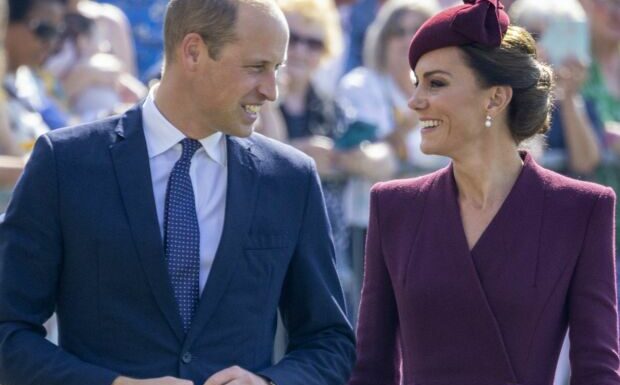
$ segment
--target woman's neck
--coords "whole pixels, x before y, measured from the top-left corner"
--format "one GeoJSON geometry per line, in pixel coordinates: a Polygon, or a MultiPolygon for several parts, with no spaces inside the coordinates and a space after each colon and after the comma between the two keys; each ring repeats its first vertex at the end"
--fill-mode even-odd
{"type": "Polygon", "coordinates": [[[500,204],[507,196],[519,175],[522,168],[523,162],[518,152],[516,144],[511,148],[477,152],[454,160],[453,165],[454,175],[459,192],[459,201],[481,210],[500,204]]]}

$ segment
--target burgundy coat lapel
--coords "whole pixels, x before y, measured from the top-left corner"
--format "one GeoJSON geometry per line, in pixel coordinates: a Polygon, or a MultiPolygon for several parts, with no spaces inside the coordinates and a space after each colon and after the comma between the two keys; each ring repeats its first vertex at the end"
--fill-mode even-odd
{"type": "Polygon", "coordinates": [[[495,217],[489,225],[471,252],[479,276],[484,287],[486,283],[495,283],[501,286],[506,284],[505,280],[510,278],[505,276],[518,272],[521,281],[518,285],[523,285],[525,280],[532,287],[535,283],[536,269],[538,265],[540,234],[544,210],[544,188],[536,169],[537,166],[529,154],[525,153],[523,168],[511,191],[495,217]]]}
{"type": "MultiPolygon", "coordinates": [[[[423,360],[427,362],[444,362],[441,355],[452,354],[438,348],[442,346],[464,346],[462,353],[464,360],[471,360],[471,368],[481,365],[476,359],[477,351],[494,352],[487,357],[493,357],[493,361],[484,364],[495,378],[504,378],[508,381],[515,381],[516,376],[507,353],[503,338],[495,316],[488,301],[470,254],[462,227],[457,198],[457,191],[452,172],[452,167],[448,167],[439,173],[425,196],[425,208],[409,258],[409,265],[406,272],[405,289],[402,294],[401,303],[406,301],[407,311],[411,313],[411,319],[419,323],[419,327],[406,329],[415,331],[434,330],[433,334],[421,332],[412,336],[402,336],[406,340],[417,340],[421,353],[438,355],[436,360],[423,360]],[[471,341],[476,341],[475,346],[471,346],[471,341]]],[[[446,368],[428,368],[429,372],[446,368]]]]}

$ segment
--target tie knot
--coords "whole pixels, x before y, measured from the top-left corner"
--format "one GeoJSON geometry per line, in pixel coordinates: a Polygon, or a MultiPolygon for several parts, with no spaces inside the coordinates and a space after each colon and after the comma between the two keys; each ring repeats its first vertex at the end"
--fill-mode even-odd
{"type": "Polygon", "coordinates": [[[182,153],[181,160],[190,161],[194,154],[200,147],[201,146],[200,142],[194,139],[189,138],[185,138],[180,142],[182,146],[182,153]]]}

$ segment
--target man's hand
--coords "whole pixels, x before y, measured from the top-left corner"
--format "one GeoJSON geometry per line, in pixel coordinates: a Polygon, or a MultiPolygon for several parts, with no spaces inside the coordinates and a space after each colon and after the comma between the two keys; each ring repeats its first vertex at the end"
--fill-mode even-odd
{"type": "Polygon", "coordinates": [[[121,376],[116,378],[112,385],[194,385],[192,381],[180,379],[168,376],[159,378],[139,380],[121,376]]]}
{"type": "Polygon", "coordinates": [[[232,366],[216,373],[207,380],[204,385],[269,385],[266,380],[238,366],[232,366]]]}

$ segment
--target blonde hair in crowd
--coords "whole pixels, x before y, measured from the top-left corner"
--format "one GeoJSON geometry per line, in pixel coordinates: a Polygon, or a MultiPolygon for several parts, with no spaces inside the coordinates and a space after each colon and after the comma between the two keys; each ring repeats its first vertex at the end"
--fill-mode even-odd
{"type": "Polygon", "coordinates": [[[310,23],[319,25],[323,30],[325,34],[325,51],[322,59],[325,60],[338,56],[342,51],[343,47],[343,39],[339,16],[333,0],[275,0],[285,14],[299,14],[310,23]]]}
{"type": "Polygon", "coordinates": [[[428,19],[441,9],[437,0],[388,0],[381,8],[377,16],[367,30],[363,51],[363,57],[364,65],[375,70],[380,71],[384,71],[387,40],[391,37],[390,32],[393,27],[398,23],[403,15],[408,12],[413,12],[424,16],[428,19]]]}

